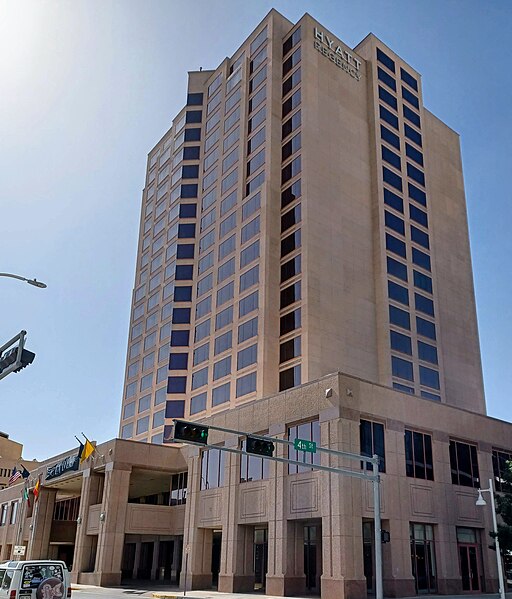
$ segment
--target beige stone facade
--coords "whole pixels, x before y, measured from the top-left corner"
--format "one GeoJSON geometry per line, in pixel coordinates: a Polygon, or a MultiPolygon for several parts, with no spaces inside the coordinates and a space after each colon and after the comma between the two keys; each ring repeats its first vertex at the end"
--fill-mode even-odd
{"type": "Polygon", "coordinates": [[[339,371],[432,400],[485,414],[485,409],[459,142],[457,135],[423,106],[421,75],[370,33],[353,51],[307,13],[296,25],[272,10],[242,45],[215,70],[189,73],[187,104],[150,154],[144,191],[120,437],[161,443],[172,417],[202,418],[339,371]]]}

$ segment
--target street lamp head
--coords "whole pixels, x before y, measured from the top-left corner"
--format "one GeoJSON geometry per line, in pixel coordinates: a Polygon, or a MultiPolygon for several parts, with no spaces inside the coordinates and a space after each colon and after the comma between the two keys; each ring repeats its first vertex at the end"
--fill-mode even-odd
{"type": "Polygon", "coordinates": [[[27,279],[27,283],[31,285],[35,286],[39,288],[46,288],[47,286],[46,284],[40,281],[38,281],[34,278],[33,280],[27,279]]]}
{"type": "Polygon", "coordinates": [[[479,506],[483,506],[487,505],[486,501],[485,500],[482,496],[481,490],[479,488],[478,493],[478,497],[475,505],[479,506]]]}

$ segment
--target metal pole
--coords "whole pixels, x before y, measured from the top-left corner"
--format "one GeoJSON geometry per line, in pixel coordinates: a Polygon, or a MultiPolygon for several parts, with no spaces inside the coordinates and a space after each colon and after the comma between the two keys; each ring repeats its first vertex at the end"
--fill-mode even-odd
{"type": "Polygon", "coordinates": [[[378,462],[377,464],[378,456],[374,453],[373,458],[377,460],[372,464],[373,474],[374,515],[375,545],[375,583],[376,599],[383,599],[382,557],[381,521],[381,519],[379,477],[378,462]]]}
{"type": "MultiPolygon", "coordinates": [[[[499,592],[501,599],[505,599],[505,595],[504,580],[502,563],[499,540],[496,535],[495,542],[499,584],[499,592]]],[[[489,479],[489,488],[491,499],[492,513],[494,534],[498,534],[495,499],[493,481],[492,479],[489,479]]]]}

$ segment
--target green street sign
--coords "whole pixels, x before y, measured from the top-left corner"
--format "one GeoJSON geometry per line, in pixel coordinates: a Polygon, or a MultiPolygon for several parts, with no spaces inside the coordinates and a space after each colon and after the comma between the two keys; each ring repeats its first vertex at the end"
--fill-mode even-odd
{"type": "Polygon", "coordinates": [[[298,451],[302,451],[312,453],[316,453],[316,442],[307,440],[299,439],[297,437],[294,441],[294,448],[298,451]]]}

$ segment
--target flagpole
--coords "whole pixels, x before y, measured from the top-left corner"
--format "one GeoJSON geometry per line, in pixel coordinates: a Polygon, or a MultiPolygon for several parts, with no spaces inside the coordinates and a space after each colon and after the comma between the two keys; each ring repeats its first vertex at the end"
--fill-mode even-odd
{"type": "Polygon", "coordinates": [[[40,481],[41,475],[38,475],[35,485],[36,487],[39,481],[39,484],[37,496],[33,496],[34,498],[34,507],[32,519],[32,526],[30,538],[29,543],[31,552],[32,552],[35,533],[35,523],[37,520],[39,509],[39,495],[41,491],[40,481]]]}
{"type": "MultiPolygon", "coordinates": [[[[20,534],[22,543],[24,538],[22,538],[24,519],[26,508],[24,496],[24,492],[27,487],[27,479],[25,479],[23,488],[21,496],[21,508],[19,511],[19,518],[17,522],[16,539],[15,545],[20,545],[20,534]]],[[[19,561],[19,557],[17,554],[17,561],[19,561]]]]}

